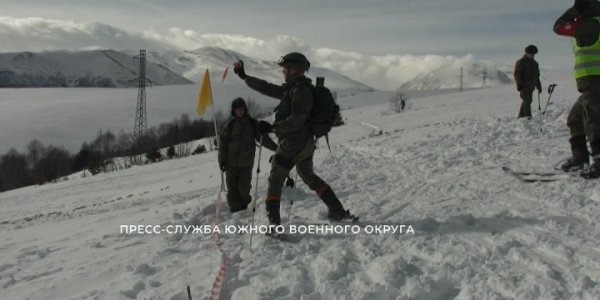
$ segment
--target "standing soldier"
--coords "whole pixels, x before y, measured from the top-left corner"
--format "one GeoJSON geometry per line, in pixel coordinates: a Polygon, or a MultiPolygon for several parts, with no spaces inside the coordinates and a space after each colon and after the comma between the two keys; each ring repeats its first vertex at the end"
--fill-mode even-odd
{"type": "Polygon", "coordinates": [[[255,154],[256,141],[261,141],[260,137],[262,132],[262,145],[274,152],[277,146],[268,136],[263,128],[263,121],[259,122],[248,115],[246,103],[243,98],[237,98],[233,100],[231,107],[231,113],[233,117],[221,131],[219,143],[220,147],[218,153],[218,161],[220,169],[225,172],[226,176],[227,191],[227,200],[231,213],[246,209],[251,200],[250,192],[251,188],[252,171],[255,154]]]}
{"type": "Polygon", "coordinates": [[[271,163],[271,170],[268,182],[268,194],[266,198],[266,208],[270,224],[280,224],[280,203],[283,184],[291,169],[295,166],[300,177],[322,200],[328,208],[328,217],[332,220],[350,219],[354,217],[343,206],[329,185],[313,172],[313,156],[315,148],[315,139],[309,128],[308,122],[314,100],[311,80],[305,76],[305,72],[310,68],[310,63],[302,53],[292,52],[280,58],[278,63],[283,69],[285,83],[281,86],[272,84],[260,79],[245,74],[243,61],[239,61],[234,64],[234,72],[251,88],[265,95],[282,100],[277,107],[273,129],[278,139],[279,145],[271,163]]]}
{"type": "Polygon", "coordinates": [[[573,7],[568,9],[555,23],[554,30],[557,34],[574,38],[573,45],[575,56],[575,65],[573,75],[576,81],[577,87],[581,95],[570,110],[567,121],[567,125],[570,129],[571,137],[569,141],[571,145],[572,158],[560,167],[566,171],[580,169],[584,169],[589,162],[589,153],[587,147],[586,135],[591,147],[591,152],[594,163],[585,170],[581,172],[581,176],[588,179],[600,177],[600,41],[599,37],[600,31],[600,3],[594,0],[576,0],[573,7]]]}
{"type": "Polygon", "coordinates": [[[540,79],[539,80],[540,73],[538,64],[534,58],[538,51],[537,47],[534,45],[530,45],[525,48],[525,55],[515,63],[514,76],[518,92],[519,91],[522,102],[519,112],[518,118],[522,118],[526,117],[531,119],[531,103],[533,102],[532,95],[534,90],[537,89],[539,94],[542,90],[540,79]]]}

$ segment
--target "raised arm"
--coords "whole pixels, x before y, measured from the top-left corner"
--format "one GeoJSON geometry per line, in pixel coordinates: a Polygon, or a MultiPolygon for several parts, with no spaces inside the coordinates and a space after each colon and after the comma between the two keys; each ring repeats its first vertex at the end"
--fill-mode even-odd
{"type": "Polygon", "coordinates": [[[283,88],[280,86],[272,84],[264,80],[250,76],[245,77],[245,83],[251,88],[256,91],[267,96],[275,98],[280,99],[283,93],[283,88]]]}
{"type": "Polygon", "coordinates": [[[281,98],[284,89],[280,86],[269,83],[264,80],[250,76],[245,73],[244,64],[242,60],[238,60],[240,61],[234,63],[234,73],[237,74],[240,79],[244,80],[247,85],[258,92],[267,96],[279,99],[281,98]]]}

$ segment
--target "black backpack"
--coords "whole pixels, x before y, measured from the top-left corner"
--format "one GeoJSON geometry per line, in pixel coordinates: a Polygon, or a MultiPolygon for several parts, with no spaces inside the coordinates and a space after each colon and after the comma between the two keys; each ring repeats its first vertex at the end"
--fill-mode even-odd
{"type": "Polygon", "coordinates": [[[328,134],[335,123],[340,111],[339,105],[335,103],[335,100],[330,90],[324,86],[324,77],[317,77],[316,84],[313,88],[313,94],[314,98],[313,105],[310,115],[309,122],[309,128],[316,139],[325,136],[328,146],[330,151],[328,134]]]}

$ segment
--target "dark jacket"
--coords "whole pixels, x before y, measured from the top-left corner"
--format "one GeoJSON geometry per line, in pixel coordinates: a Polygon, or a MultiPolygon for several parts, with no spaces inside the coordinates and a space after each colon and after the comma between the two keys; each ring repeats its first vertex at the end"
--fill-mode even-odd
{"type": "Polygon", "coordinates": [[[269,83],[264,80],[255,77],[247,76],[245,80],[246,84],[251,88],[267,96],[280,99],[280,103],[276,109],[275,121],[273,125],[275,133],[280,141],[289,140],[304,140],[311,136],[309,129],[308,122],[314,99],[312,89],[311,80],[303,76],[294,80],[291,80],[280,86],[269,83]]]}
{"type": "MultiPolygon", "coordinates": [[[[581,47],[590,46],[596,43],[600,34],[600,24],[595,20],[591,19],[591,17],[600,16],[600,3],[596,1],[590,1],[588,8],[580,12],[574,8],[570,8],[558,18],[554,25],[553,29],[556,34],[573,37],[578,45],[581,47]],[[575,25],[573,21],[578,17],[578,21],[575,25]]],[[[595,76],[587,76],[576,79],[577,87],[580,92],[591,92],[595,94],[600,94],[600,76],[593,75],[595,76]]]]}
{"type": "Polygon", "coordinates": [[[530,58],[526,55],[525,55],[515,63],[514,76],[518,91],[532,91],[537,88],[541,92],[541,83],[539,78],[540,74],[538,63],[534,59],[530,58]]]}
{"type": "MultiPolygon", "coordinates": [[[[244,168],[252,168],[254,162],[256,147],[256,142],[260,140],[260,134],[258,131],[258,121],[246,115],[242,118],[234,118],[224,126],[220,134],[218,157],[219,163],[227,165],[227,167],[244,168]]],[[[263,134],[262,145],[271,151],[275,151],[277,146],[267,134],[263,134]]]]}

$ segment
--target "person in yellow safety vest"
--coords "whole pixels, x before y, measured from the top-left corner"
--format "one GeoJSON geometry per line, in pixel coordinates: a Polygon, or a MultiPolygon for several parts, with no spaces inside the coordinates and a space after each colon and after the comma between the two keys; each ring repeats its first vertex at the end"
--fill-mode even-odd
{"type": "Polygon", "coordinates": [[[595,0],[576,0],[573,6],[567,10],[554,24],[554,32],[559,35],[574,38],[573,45],[575,56],[575,65],[573,73],[578,90],[582,94],[570,110],[567,121],[567,125],[570,129],[571,137],[569,141],[571,145],[572,157],[560,167],[565,171],[582,170],[581,176],[587,179],[600,178],[600,37],[600,3],[595,0]],[[591,147],[591,155],[594,161],[592,165],[588,167],[590,154],[587,148],[588,140],[591,147]]]}

